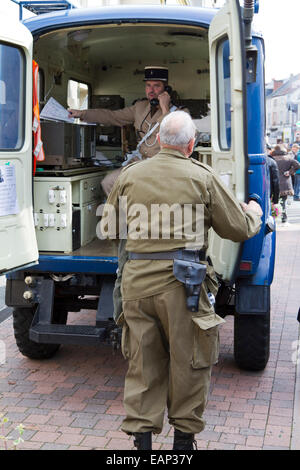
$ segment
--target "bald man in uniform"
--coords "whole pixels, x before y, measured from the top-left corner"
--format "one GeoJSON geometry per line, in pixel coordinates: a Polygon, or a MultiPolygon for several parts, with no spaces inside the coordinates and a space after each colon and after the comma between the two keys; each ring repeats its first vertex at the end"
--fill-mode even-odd
{"type": "Polygon", "coordinates": [[[239,203],[212,168],[190,158],[194,145],[195,127],[188,113],[179,111],[168,115],[163,119],[158,137],[162,149],[155,157],[137,164],[133,163],[125,168],[116,182],[108,198],[101,223],[102,231],[109,238],[117,237],[124,228],[111,223],[107,214],[113,215],[113,220],[118,221],[122,201],[126,198],[127,214],[126,222],[128,234],[126,244],[129,258],[124,267],[122,285],[124,325],[122,335],[122,351],[129,364],[125,380],[124,401],[126,416],[122,425],[122,431],[135,436],[135,444],[138,450],[151,450],[152,433],[159,434],[163,427],[165,407],[168,409],[168,421],[175,428],[173,450],[193,450],[194,435],[204,430],[205,422],[202,416],[207,402],[212,366],[218,361],[218,326],[225,321],[215,313],[211,297],[217,293],[218,284],[213,268],[207,261],[208,231],[211,227],[221,237],[239,243],[254,236],[260,231],[262,210],[255,201],[239,203]],[[153,222],[153,210],[157,205],[174,210],[174,217],[168,219],[168,227],[162,218],[153,222]],[[190,225],[192,231],[185,230],[187,221],[184,210],[187,205],[191,211],[190,225]],[[194,231],[194,223],[199,209],[201,225],[194,231]],[[177,218],[175,211],[176,206],[181,217],[177,218]],[[170,237],[165,237],[166,229],[169,229],[170,237]],[[143,223],[138,223],[144,213],[143,223]],[[197,238],[202,231],[203,237],[197,238]]]}

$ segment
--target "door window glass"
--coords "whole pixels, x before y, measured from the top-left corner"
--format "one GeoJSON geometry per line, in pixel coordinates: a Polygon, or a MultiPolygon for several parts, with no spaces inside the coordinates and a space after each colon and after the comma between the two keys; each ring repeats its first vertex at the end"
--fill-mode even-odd
{"type": "Polygon", "coordinates": [[[219,145],[222,150],[229,150],[231,147],[231,89],[230,66],[229,55],[230,57],[229,41],[227,37],[224,37],[219,43],[217,47],[217,85],[218,107],[218,127],[219,145]]]}
{"type": "Polygon", "coordinates": [[[24,57],[22,52],[16,47],[0,43],[0,150],[12,150],[21,148],[24,140],[24,77],[24,57]]]}

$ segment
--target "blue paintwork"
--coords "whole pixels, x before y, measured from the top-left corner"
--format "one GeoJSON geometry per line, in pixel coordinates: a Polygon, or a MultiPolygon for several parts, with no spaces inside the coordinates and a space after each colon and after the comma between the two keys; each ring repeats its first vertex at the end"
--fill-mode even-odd
{"type": "Polygon", "coordinates": [[[261,255],[258,267],[255,273],[251,279],[251,285],[266,285],[270,286],[273,280],[274,269],[275,263],[276,239],[276,232],[268,233],[264,238],[263,249],[261,255]]]}
{"type": "Polygon", "coordinates": [[[39,260],[39,264],[29,270],[31,271],[50,272],[68,273],[73,272],[91,274],[115,274],[118,264],[118,258],[116,257],[79,256],[61,255],[40,255],[39,260]]]}
{"type": "Polygon", "coordinates": [[[262,198],[263,219],[262,228],[259,234],[247,241],[243,244],[242,261],[252,261],[252,270],[248,272],[241,271],[238,275],[242,276],[248,275],[248,283],[255,285],[270,285],[273,279],[273,275],[275,256],[275,233],[270,233],[266,236],[265,224],[270,214],[270,193],[268,169],[266,164],[265,147],[265,106],[264,83],[264,46],[262,38],[254,38],[253,43],[258,48],[257,78],[255,83],[251,83],[247,85],[247,105],[248,139],[249,172],[248,180],[249,190],[249,194],[254,193],[258,194],[262,198]],[[249,273],[254,275],[249,277],[249,273]]]}
{"type": "Polygon", "coordinates": [[[257,73],[257,79],[255,83],[251,83],[247,85],[247,97],[248,107],[247,111],[248,115],[248,151],[250,158],[265,154],[265,99],[264,76],[264,53],[263,40],[258,38],[254,38],[253,43],[258,50],[257,73]]]}
{"type": "Polygon", "coordinates": [[[83,26],[90,24],[110,23],[115,22],[120,23],[121,21],[130,22],[137,22],[141,21],[162,23],[183,24],[187,24],[208,27],[212,19],[218,10],[214,9],[197,8],[181,6],[170,7],[162,6],[124,6],[120,7],[104,7],[93,9],[77,9],[67,10],[60,12],[46,14],[24,20],[23,23],[34,35],[43,32],[65,27],[73,27],[77,25],[83,26]]]}

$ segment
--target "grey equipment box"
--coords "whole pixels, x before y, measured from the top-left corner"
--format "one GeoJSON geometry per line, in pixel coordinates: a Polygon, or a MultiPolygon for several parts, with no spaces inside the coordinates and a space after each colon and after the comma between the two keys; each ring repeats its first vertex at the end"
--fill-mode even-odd
{"type": "Polygon", "coordinates": [[[45,153],[45,160],[37,163],[40,167],[53,167],[65,169],[74,167],[87,166],[89,163],[92,164],[92,158],[95,158],[96,136],[96,125],[75,124],[63,122],[51,121],[41,121],[41,131],[44,151],[45,153]]]}
{"type": "Polygon", "coordinates": [[[67,252],[71,252],[87,244],[96,238],[96,228],[99,218],[96,214],[97,207],[104,200],[104,196],[101,186],[101,181],[106,173],[98,170],[99,171],[71,176],[34,176],[34,218],[39,251],[67,252]]]}
{"type": "MultiPolygon", "coordinates": [[[[97,135],[96,139],[97,141],[97,145],[112,146],[121,146],[121,128],[117,126],[107,126],[97,125],[97,135]]],[[[124,108],[125,100],[119,95],[92,95],[91,104],[92,104],[92,108],[96,109],[100,108],[105,109],[116,110],[124,108]]]]}
{"type": "Polygon", "coordinates": [[[209,110],[208,105],[208,100],[202,99],[180,99],[176,101],[176,105],[177,105],[184,108],[188,108],[190,114],[193,119],[200,119],[202,115],[203,116],[206,116],[209,110]]]}

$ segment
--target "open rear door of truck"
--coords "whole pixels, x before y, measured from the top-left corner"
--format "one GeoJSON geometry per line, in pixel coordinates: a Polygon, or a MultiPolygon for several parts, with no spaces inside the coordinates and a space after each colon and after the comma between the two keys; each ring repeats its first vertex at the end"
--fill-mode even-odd
{"type": "Polygon", "coordinates": [[[33,218],[32,199],[32,36],[26,27],[16,20],[5,15],[1,15],[0,22],[0,274],[36,263],[38,259],[38,252],[33,218]]]}
{"type": "MultiPolygon", "coordinates": [[[[227,0],[226,4],[215,16],[210,26],[209,33],[210,63],[211,111],[212,133],[212,165],[228,187],[240,202],[247,200],[247,173],[248,169],[246,111],[245,55],[242,22],[239,0],[227,0]]],[[[209,253],[213,263],[215,271],[226,281],[233,281],[235,270],[239,262],[241,248],[240,244],[221,239],[211,228],[209,236],[209,253]]]]}

